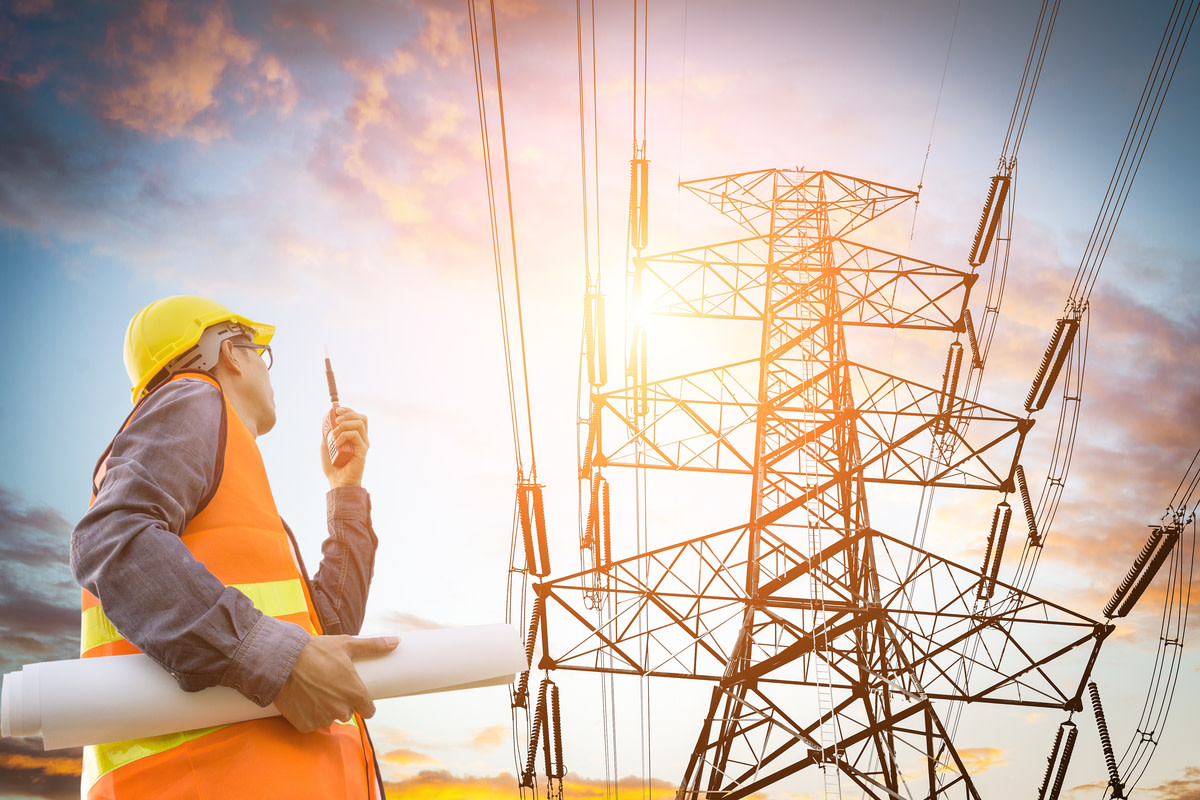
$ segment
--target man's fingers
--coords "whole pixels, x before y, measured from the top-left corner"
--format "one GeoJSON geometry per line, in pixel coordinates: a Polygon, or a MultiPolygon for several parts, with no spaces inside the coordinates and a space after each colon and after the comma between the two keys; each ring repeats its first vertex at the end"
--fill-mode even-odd
{"type": "Polygon", "coordinates": [[[399,638],[394,636],[387,636],[383,637],[375,637],[353,638],[348,642],[349,652],[352,658],[377,656],[385,654],[395,649],[399,643],[399,638]]]}
{"type": "Polygon", "coordinates": [[[334,429],[337,444],[342,444],[349,441],[357,446],[369,447],[369,442],[365,418],[352,420],[341,417],[334,429]]]}
{"type": "Polygon", "coordinates": [[[359,704],[357,708],[358,713],[364,718],[372,718],[376,710],[375,703],[369,697],[365,699],[365,703],[359,704]]]}

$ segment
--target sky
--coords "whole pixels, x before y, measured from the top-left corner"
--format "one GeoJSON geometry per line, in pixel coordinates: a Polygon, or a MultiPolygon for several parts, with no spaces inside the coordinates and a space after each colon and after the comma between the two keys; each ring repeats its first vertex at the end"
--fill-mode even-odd
{"type": "MultiPolygon", "coordinates": [[[[467,4],[432,0],[293,2],[3,0],[0,12],[0,333],[6,341],[0,412],[11,446],[0,472],[0,673],[78,652],[78,592],[66,564],[71,529],[86,508],[92,466],[131,408],[120,352],[127,321],[143,305],[170,294],[207,294],[246,316],[277,325],[273,370],[279,422],[260,442],[278,504],[314,564],[323,538],[324,484],[316,454],[326,397],[320,347],[328,345],[344,403],[369,415],[371,446],[366,480],[381,541],[366,633],[504,621],[516,471],[467,4]]],[[[630,156],[643,138],[651,164],[649,252],[664,252],[728,238],[728,222],[678,182],[766,168],[827,169],[921,192],[872,230],[872,245],[961,269],[1002,145],[1041,3],[956,0],[725,3],[697,0],[651,2],[636,81],[633,4],[599,3],[595,11],[596,116],[587,113],[589,228],[584,232],[575,4],[508,0],[496,8],[507,148],[538,480],[545,485],[555,575],[577,565],[576,400],[585,257],[618,302],[622,292],[630,156]]],[[[1088,368],[1076,447],[1053,534],[1031,590],[1094,617],[1119,582],[1200,445],[1200,331],[1195,186],[1200,184],[1200,49],[1194,40],[1183,55],[1091,297],[1088,368]]],[[[1169,13],[1169,4],[1063,1],[1020,150],[1008,283],[980,401],[1017,414],[1092,230],[1169,13]]],[[[500,688],[382,702],[372,728],[391,795],[420,798],[516,796],[509,698],[500,688]]],[[[1060,715],[969,708],[960,742],[987,796],[1034,795],[1060,715]]],[[[632,711],[619,708],[621,796],[668,796],[681,775],[704,711],[679,688],[654,686],[650,758],[644,760],[632,711]]],[[[1155,654],[1159,586],[1106,644],[1096,669],[1115,742],[1129,741],[1155,654]]],[[[654,475],[648,495],[652,541],[665,544],[738,523],[746,486],[654,475]]],[[[1188,649],[1165,736],[1138,790],[1159,800],[1200,797],[1200,761],[1188,741],[1200,703],[1200,659],[1188,649]]],[[[568,797],[605,796],[594,676],[562,676],[568,797]]],[[[64,798],[77,792],[77,756],[43,751],[36,740],[0,740],[0,798],[64,798]]],[[[995,498],[968,498],[940,493],[926,546],[970,565],[979,561],[995,498]]],[[[870,340],[868,354],[927,384],[938,380],[946,343],[870,340]]],[[[1082,739],[1063,793],[1070,800],[1101,795],[1105,772],[1090,714],[1078,715],[1082,739]]],[[[651,328],[651,352],[696,362],[725,354],[720,344],[701,349],[669,327],[651,328]]],[[[1056,410],[1036,424],[1022,459],[1034,488],[1046,477],[1056,410]]],[[[617,555],[635,553],[629,510],[634,484],[613,478],[617,555]]],[[[494,69],[484,69],[492,157],[500,152],[494,69]]],[[[875,527],[903,537],[914,521],[890,510],[872,515],[875,527]]],[[[778,785],[763,794],[772,800],[807,797],[805,787],[778,785]]],[[[508,308],[513,309],[512,259],[505,256],[508,308]]]]}

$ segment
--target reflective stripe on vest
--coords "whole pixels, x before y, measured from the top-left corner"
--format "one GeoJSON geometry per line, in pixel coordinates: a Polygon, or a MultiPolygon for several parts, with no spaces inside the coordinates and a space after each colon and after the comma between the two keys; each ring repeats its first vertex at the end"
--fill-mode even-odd
{"type": "MultiPolygon", "coordinates": [[[[94,747],[84,748],[82,771],[83,785],[90,787],[110,772],[146,757],[159,754],[229,726],[215,726],[189,731],[107,744],[100,748],[94,747]]],[[[354,728],[358,727],[357,719],[353,718],[347,722],[336,722],[333,724],[354,728]]]]}
{"type": "MultiPolygon", "coordinates": [[[[235,584],[231,586],[246,595],[263,614],[282,619],[292,615],[304,615],[304,622],[308,623],[308,610],[302,581],[297,579],[257,583],[235,584]]],[[[82,611],[81,653],[86,656],[96,648],[126,641],[107,617],[100,605],[96,604],[86,608],[82,611]]],[[[311,634],[315,632],[311,624],[303,624],[311,634]]]]}
{"type": "MultiPolygon", "coordinates": [[[[83,787],[88,797],[232,797],[319,796],[323,798],[376,797],[373,750],[358,720],[302,735],[280,717],[259,720],[84,748],[83,787]]],[[[190,520],[179,538],[188,549],[219,581],[244,593],[263,614],[301,626],[312,634],[321,634],[321,625],[286,530],[276,508],[257,445],[222,392],[224,439],[217,464],[217,484],[209,501],[190,520]]],[[[85,658],[140,652],[115,629],[95,596],[83,591],[81,651],[85,658]]],[[[202,379],[220,390],[216,381],[206,374],[191,373],[174,377],[157,389],[183,378],[202,379]]],[[[107,452],[93,478],[94,488],[103,481],[107,452]]],[[[138,413],[137,408],[126,421],[126,427],[138,413]]]]}

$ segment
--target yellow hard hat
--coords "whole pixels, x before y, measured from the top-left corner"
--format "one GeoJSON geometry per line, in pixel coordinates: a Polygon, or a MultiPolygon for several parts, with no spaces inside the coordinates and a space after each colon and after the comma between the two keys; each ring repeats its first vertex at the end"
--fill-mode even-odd
{"type": "Polygon", "coordinates": [[[268,344],[276,327],[253,321],[208,298],[182,295],[163,298],[144,307],[131,319],[125,338],[124,363],[133,386],[131,390],[134,404],[141,399],[152,379],[165,369],[169,372],[185,368],[207,370],[216,365],[220,340],[238,334],[250,335],[255,344],[268,344]],[[211,329],[213,333],[205,338],[204,333],[211,329]]]}

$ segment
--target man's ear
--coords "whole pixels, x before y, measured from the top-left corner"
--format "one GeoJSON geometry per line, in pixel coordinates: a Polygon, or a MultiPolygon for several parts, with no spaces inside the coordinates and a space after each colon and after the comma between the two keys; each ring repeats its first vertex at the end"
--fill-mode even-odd
{"type": "Polygon", "coordinates": [[[232,339],[226,339],[221,342],[219,348],[218,361],[216,366],[221,371],[233,374],[239,374],[243,371],[238,359],[237,348],[232,347],[232,339]]]}

